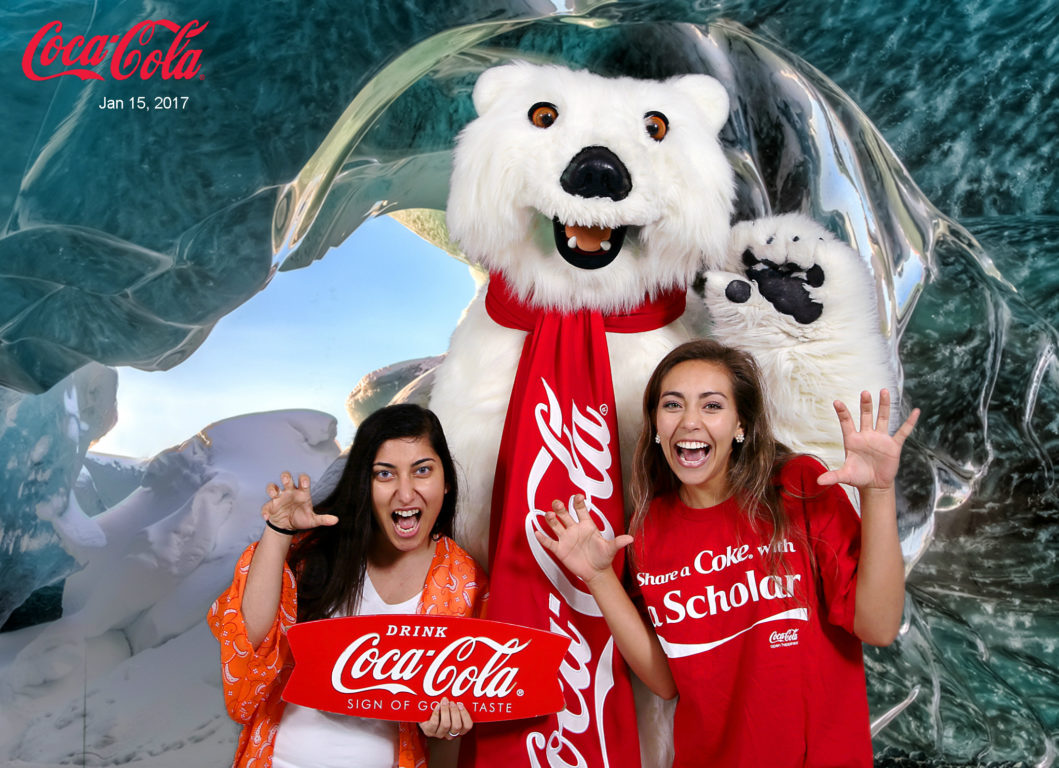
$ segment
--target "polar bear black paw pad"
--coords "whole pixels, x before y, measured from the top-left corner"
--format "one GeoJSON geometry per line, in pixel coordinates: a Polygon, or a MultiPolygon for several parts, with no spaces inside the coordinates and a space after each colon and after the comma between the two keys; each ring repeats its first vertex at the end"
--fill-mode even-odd
{"type": "MultiPolygon", "coordinates": [[[[804,325],[818,320],[823,313],[823,304],[813,300],[808,288],[823,286],[825,276],[823,269],[817,263],[806,269],[793,262],[777,262],[767,258],[759,258],[750,247],[743,251],[742,260],[747,278],[756,283],[763,298],[769,301],[778,312],[789,316],[804,325]]],[[[726,289],[726,294],[733,302],[739,300],[731,297],[726,289]]],[[[749,297],[749,285],[746,292],[745,302],[749,297]]]]}

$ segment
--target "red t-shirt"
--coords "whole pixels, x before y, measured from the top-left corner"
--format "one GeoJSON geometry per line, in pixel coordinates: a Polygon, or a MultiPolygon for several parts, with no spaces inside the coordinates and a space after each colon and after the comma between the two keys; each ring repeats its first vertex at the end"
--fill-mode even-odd
{"type": "Polygon", "coordinates": [[[669,661],[679,694],[675,717],[675,768],[706,766],[764,768],[857,766],[871,768],[872,754],[861,642],[852,634],[861,523],[840,486],[819,487],[815,480],[825,469],[815,460],[801,455],[790,460],[778,474],[791,533],[781,544],[787,567],[772,576],[763,557],[769,531],[755,533],[734,499],[704,510],[685,506],[675,493],[654,499],[635,545],[635,584],[669,661]]]}

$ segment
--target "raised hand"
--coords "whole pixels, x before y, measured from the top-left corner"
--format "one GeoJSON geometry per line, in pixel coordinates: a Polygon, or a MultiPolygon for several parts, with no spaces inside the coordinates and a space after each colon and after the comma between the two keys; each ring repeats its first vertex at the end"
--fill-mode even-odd
{"type": "Polygon", "coordinates": [[[860,429],[856,429],[850,410],[840,400],[834,403],[843,437],[845,460],[841,468],[823,473],[816,481],[821,485],[844,483],[862,489],[887,489],[892,487],[898,469],[902,447],[917,421],[921,411],[915,408],[894,435],[889,435],[890,395],[887,389],[880,391],[879,414],[873,426],[873,404],[871,395],[868,391],[861,392],[860,409],[860,429]]]}
{"type": "Polygon", "coordinates": [[[611,569],[611,564],[618,551],[632,542],[634,537],[619,534],[614,540],[605,539],[591,518],[583,496],[577,494],[574,498],[574,509],[578,518],[576,522],[559,499],[552,502],[552,509],[546,513],[546,521],[556,536],[554,540],[540,531],[534,531],[538,541],[550,552],[557,557],[568,570],[588,583],[601,574],[611,569]]]}
{"type": "Polygon", "coordinates": [[[289,530],[302,530],[324,525],[335,525],[338,521],[338,517],[329,514],[321,515],[316,514],[312,506],[310,489],[310,478],[302,473],[298,479],[298,484],[294,485],[291,474],[285,471],[281,476],[282,489],[273,482],[267,486],[266,491],[271,499],[263,505],[261,511],[262,517],[277,527],[289,530]]]}

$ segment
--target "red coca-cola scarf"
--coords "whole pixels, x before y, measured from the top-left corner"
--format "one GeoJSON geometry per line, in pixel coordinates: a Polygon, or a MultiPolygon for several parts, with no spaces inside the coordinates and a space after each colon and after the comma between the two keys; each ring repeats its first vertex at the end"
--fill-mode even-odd
{"type": "MultiPolygon", "coordinates": [[[[533,536],[535,528],[551,535],[543,516],[555,498],[572,507],[572,496],[582,493],[597,526],[614,536],[624,531],[621,467],[616,414],[606,332],[641,332],[660,328],[684,314],[685,292],[677,288],[626,313],[603,316],[600,312],[584,310],[565,314],[530,307],[520,300],[500,274],[492,273],[486,298],[487,313],[500,325],[528,332],[515,378],[497,463],[491,513],[489,618],[545,629],[568,636],[573,640],[559,670],[567,709],[554,715],[475,728],[461,752],[461,766],[589,766],[593,768],[637,768],[640,764],[633,700],[626,667],[615,648],[612,636],[585,584],[561,567],[533,536]]],[[[624,570],[623,557],[614,564],[620,576],[624,570]]]]}

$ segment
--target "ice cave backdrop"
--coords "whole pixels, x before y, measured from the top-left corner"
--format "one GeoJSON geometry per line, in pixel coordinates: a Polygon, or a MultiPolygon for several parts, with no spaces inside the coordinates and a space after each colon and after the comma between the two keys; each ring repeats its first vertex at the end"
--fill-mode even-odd
{"type": "Polygon", "coordinates": [[[261,488],[284,467],[322,476],[364,412],[396,396],[419,398],[474,283],[441,229],[453,136],[471,116],[469,89],[483,67],[517,57],[655,78],[694,70],[718,76],[732,95],[733,114],[722,136],[740,178],[739,214],[805,210],[853,245],[876,273],[887,332],[903,367],[904,401],[925,411],[901,476],[901,532],[910,570],[905,628],[893,648],[868,651],[869,688],[879,765],[1053,765],[1059,733],[1059,510],[1054,475],[1059,446],[1056,352],[1059,285],[1059,1],[786,1],[396,0],[389,2],[13,2],[0,10],[0,586],[0,760],[9,765],[222,766],[229,762],[236,734],[221,705],[216,647],[201,618],[227,582],[237,553],[260,533],[261,488]],[[145,18],[205,21],[201,77],[191,81],[27,79],[20,63],[29,39],[48,22],[62,20],[65,35],[118,34],[145,18]],[[104,113],[102,100],[188,96],[184,111],[104,113]],[[114,456],[92,446],[114,430],[142,435],[150,453],[114,456]],[[338,374],[350,403],[321,409],[313,392],[338,374]],[[160,444],[157,413],[177,414],[184,432],[160,444]],[[208,353],[236,317],[245,333],[208,353]],[[215,409],[207,412],[180,398],[184,387],[215,409]],[[405,226],[440,247],[413,246],[405,226]],[[215,382],[205,358],[228,377],[215,382]]]}

